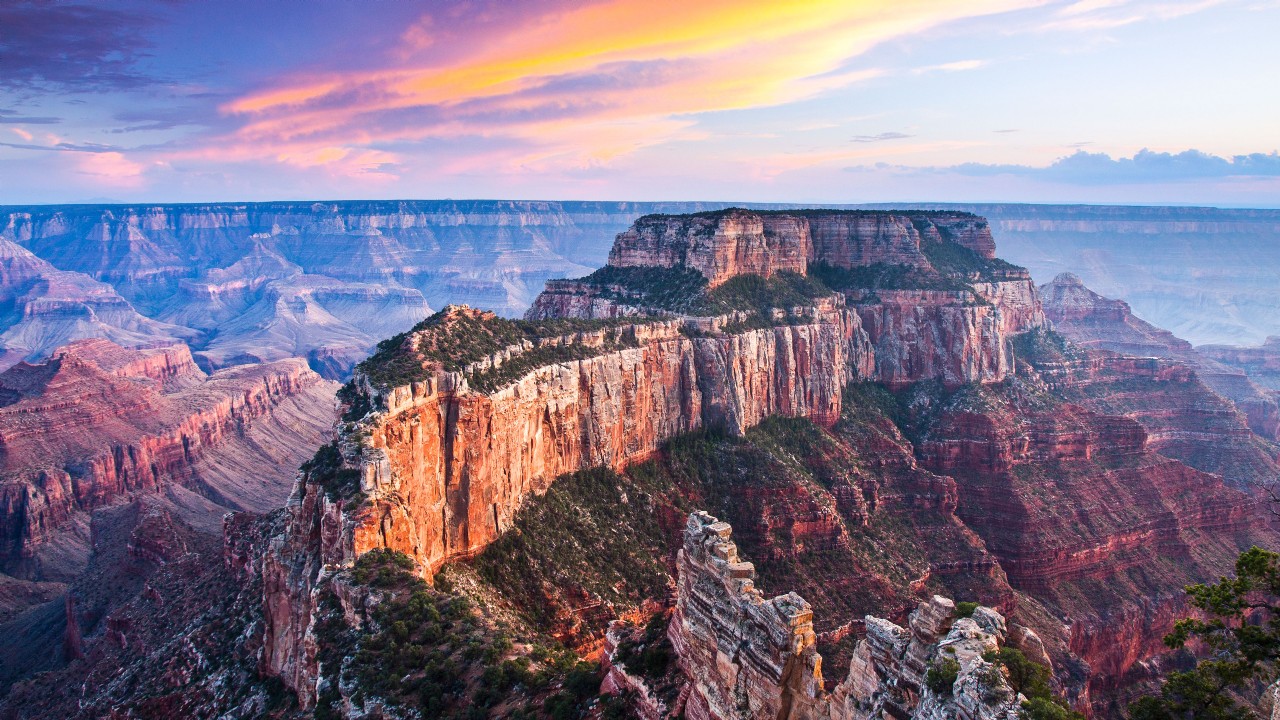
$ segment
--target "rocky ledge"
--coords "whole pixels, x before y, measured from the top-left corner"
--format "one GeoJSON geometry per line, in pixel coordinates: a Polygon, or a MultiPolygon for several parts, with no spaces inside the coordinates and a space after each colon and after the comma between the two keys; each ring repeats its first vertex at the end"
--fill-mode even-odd
{"type": "Polygon", "coordinates": [[[907,628],[869,614],[864,620],[865,636],[858,643],[844,678],[830,692],[824,688],[822,658],[816,649],[812,610],[804,599],[792,592],[768,600],[754,587],[755,567],[739,557],[730,526],[703,512],[690,514],[678,558],[679,578],[676,603],[668,634],[688,686],[678,697],[682,705],[664,710],[673,717],[681,712],[691,720],[767,717],[796,720],[866,720],[883,717],[932,719],[1013,720],[1026,698],[1013,688],[997,663],[998,652],[1015,635],[1040,663],[1047,659],[1034,633],[1015,625],[1012,633],[1003,616],[991,607],[971,606],[960,612],[952,601],[935,595],[912,612],[907,628]]]}

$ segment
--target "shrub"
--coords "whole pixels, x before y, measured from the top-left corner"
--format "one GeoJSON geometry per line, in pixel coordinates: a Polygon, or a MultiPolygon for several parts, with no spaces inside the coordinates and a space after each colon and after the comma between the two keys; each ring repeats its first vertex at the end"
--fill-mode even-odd
{"type": "Polygon", "coordinates": [[[967,618],[972,616],[978,607],[978,602],[967,602],[961,602],[956,604],[956,618],[967,618]]]}
{"type": "Polygon", "coordinates": [[[301,465],[301,470],[307,474],[309,481],[320,485],[331,500],[355,498],[360,490],[360,471],[346,466],[336,441],[320,447],[313,457],[301,465]]]}
{"type": "Polygon", "coordinates": [[[960,665],[956,660],[949,658],[940,658],[931,664],[926,674],[925,683],[928,688],[937,695],[950,695],[959,673],[960,665]]]}
{"type": "Polygon", "coordinates": [[[1083,720],[1084,716],[1069,709],[1055,699],[1033,698],[1021,704],[1019,715],[1020,720],[1083,720]]]}

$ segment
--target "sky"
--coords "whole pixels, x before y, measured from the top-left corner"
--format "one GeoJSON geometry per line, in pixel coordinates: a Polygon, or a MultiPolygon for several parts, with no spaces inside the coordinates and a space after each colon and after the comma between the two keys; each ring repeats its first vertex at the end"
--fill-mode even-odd
{"type": "Polygon", "coordinates": [[[749,0],[479,0],[460,2],[241,0],[70,2],[0,1],[0,204],[83,202],[198,202],[290,199],[473,198],[791,202],[1077,202],[1280,207],[1280,0],[851,0],[792,2],[749,0]]]}

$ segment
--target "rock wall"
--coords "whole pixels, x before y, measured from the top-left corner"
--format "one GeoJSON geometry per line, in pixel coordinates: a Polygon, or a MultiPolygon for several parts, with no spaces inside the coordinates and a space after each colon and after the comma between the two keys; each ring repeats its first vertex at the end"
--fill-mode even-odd
{"type": "Polygon", "coordinates": [[[994,305],[979,305],[970,293],[962,291],[905,290],[882,290],[877,292],[880,303],[858,303],[856,307],[876,351],[875,379],[892,387],[899,387],[924,379],[939,379],[949,388],[971,382],[998,382],[1012,370],[1004,321],[994,305]]]}
{"type": "Polygon", "coordinates": [[[1079,388],[1095,408],[1136,418],[1150,432],[1154,449],[1201,469],[1222,474],[1238,488],[1272,480],[1280,471],[1276,466],[1274,448],[1263,443],[1253,434],[1270,441],[1280,440],[1280,407],[1276,393],[1265,386],[1264,374],[1228,361],[1250,350],[1198,348],[1133,315],[1128,303],[1103,297],[1085,287],[1079,278],[1066,272],[1040,288],[1046,314],[1060,334],[1098,356],[1067,369],[1065,384],[1079,388]],[[1137,361],[1125,358],[1103,357],[1109,352],[1162,360],[1137,361]]]}
{"type": "Polygon", "coordinates": [[[558,475],[597,465],[619,467],[652,454],[666,439],[704,427],[719,427],[737,435],[771,415],[803,416],[829,425],[839,417],[842,390],[849,381],[869,376],[871,352],[855,313],[836,306],[803,324],[778,326],[728,336],[691,338],[681,335],[679,320],[639,327],[647,339],[638,347],[538,369],[490,395],[471,391],[461,374],[439,373],[428,381],[390,391],[386,411],[370,424],[363,488],[372,500],[354,527],[352,541],[356,555],[377,546],[403,550],[430,571],[449,559],[472,555],[506,529],[527,497],[542,493],[558,475]]]}
{"type": "MultiPolygon", "coordinates": [[[[1184,608],[1184,585],[1213,578],[1230,567],[1239,551],[1253,544],[1273,542],[1250,497],[1223,484],[1223,479],[1154,453],[1142,425],[1135,419],[1099,413],[1078,405],[1059,403],[1039,408],[997,404],[945,411],[932,424],[918,451],[926,468],[954,477],[960,488],[958,514],[996,556],[1013,588],[1042,602],[1056,617],[1069,618],[1057,661],[1072,655],[1088,664],[1088,680],[1079,697],[1084,705],[1090,697],[1101,702],[1130,671],[1141,672],[1143,662],[1166,651],[1160,640],[1184,608]]],[[[1160,366],[1154,359],[1125,359],[1132,363],[1160,366]]]]}

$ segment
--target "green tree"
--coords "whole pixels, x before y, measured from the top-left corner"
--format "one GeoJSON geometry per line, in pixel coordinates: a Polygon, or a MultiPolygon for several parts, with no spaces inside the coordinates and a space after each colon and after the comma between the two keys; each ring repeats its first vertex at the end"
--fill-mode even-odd
{"type": "Polygon", "coordinates": [[[1239,720],[1255,717],[1254,713],[1239,702],[1237,693],[1275,680],[1280,652],[1280,554],[1255,547],[1239,555],[1235,578],[1221,578],[1217,583],[1188,586],[1189,605],[1201,611],[1202,617],[1182,619],[1164,640],[1170,648],[1182,648],[1193,639],[1205,649],[1204,657],[1192,671],[1171,673],[1158,696],[1145,697],[1130,705],[1130,719],[1135,720],[1239,720]]]}
{"type": "Polygon", "coordinates": [[[1025,720],[1083,720],[1083,715],[1071,710],[1063,700],[1054,696],[1050,683],[1051,673],[1049,668],[1028,658],[1019,649],[1007,646],[984,654],[982,658],[1002,670],[1010,687],[1028,699],[1022,703],[1019,717],[1025,720]]]}

